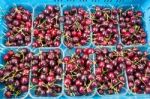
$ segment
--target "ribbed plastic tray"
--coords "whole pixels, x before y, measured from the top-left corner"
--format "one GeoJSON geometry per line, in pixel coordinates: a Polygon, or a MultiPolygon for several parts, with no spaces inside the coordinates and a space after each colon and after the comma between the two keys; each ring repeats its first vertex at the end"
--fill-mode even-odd
{"type": "MultiPolygon", "coordinates": [[[[125,78],[125,82],[124,81],[125,84],[122,89],[121,89],[119,93],[115,93],[113,95],[109,95],[110,94],[104,93],[104,95],[102,95],[98,93],[98,90],[97,90],[97,93],[99,96],[106,96],[106,97],[110,97],[110,96],[117,95],[119,96],[120,95],[120,96],[124,96],[127,95],[128,92],[127,75],[126,75],[126,71],[125,70],[122,70],[121,74],[123,75],[124,78],[125,78]],[[123,73],[123,74],[122,73],[123,73]]],[[[116,48],[110,47],[108,48],[108,47],[97,48],[97,49],[107,48],[109,52],[116,51],[116,48]]],[[[94,54],[94,59],[96,61],[96,54],[94,54]]],[[[95,63],[95,70],[97,68],[95,63]]]]}
{"type": "MultiPolygon", "coordinates": [[[[66,89],[64,85],[63,87],[64,87],[64,93],[63,93],[65,97],[70,98],[68,99],[73,98],[92,98],[96,93],[96,88],[93,89],[91,94],[78,96],[70,96],[66,94],[66,90],[65,89],[66,89]]],[[[70,57],[75,54],[75,52],[76,48],[72,48],[74,49],[66,49],[64,52],[64,56],[70,56],[70,57]]],[[[95,74],[95,68],[94,64],[90,67],[91,69],[90,73],[91,72],[93,74],[95,74]]],[[[89,56],[89,60],[94,61],[94,54],[92,54],[89,56]]],[[[64,66],[64,71],[65,73],[66,67],[65,69],[65,64],[64,66]]],[[[83,47],[83,49],[84,49],[84,48],[83,47]]],[[[64,74],[64,75],[65,75],[66,74],[64,74]]]]}
{"type": "MultiPolygon", "coordinates": [[[[4,64],[5,64],[3,58],[3,57],[8,51],[13,50],[14,52],[18,52],[21,48],[5,48],[1,50],[0,51],[0,60],[1,58],[0,63],[0,67],[1,69],[5,67],[4,64]]],[[[1,97],[5,98],[4,93],[6,91],[6,87],[2,84],[0,84],[1,88],[0,93],[1,91],[0,97],[1,97]]],[[[17,97],[18,98],[23,98],[28,96],[29,92],[29,91],[26,92],[17,97]]],[[[29,47],[28,49],[30,50],[29,47]]],[[[11,97],[14,98],[16,97],[11,97]]],[[[28,77],[28,79],[29,79],[29,78],[28,77]]],[[[29,85],[29,84],[28,83],[28,85],[29,85]]]]}
{"type": "MultiPolygon", "coordinates": [[[[31,98],[45,98],[43,99],[48,98],[50,97],[48,96],[44,96],[46,97],[42,96],[37,96],[35,93],[35,87],[33,88],[30,86],[32,85],[31,81],[30,81],[29,88],[32,88],[30,89],[29,90],[29,96],[30,94],[31,98]]],[[[48,51],[53,50],[56,48],[36,48],[38,49],[34,49],[33,52],[35,55],[35,56],[39,56],[39,53],[42,52],[50,52],[48,51]]],[[[52,97],[51,95],[51,98],[58,98],[62,96],[63,90],[63,82],[62,84],[63,80],[63,78],[62,76],[62,81],[58,83],[57,84],[62,87],[61,93],[58,93],[58,95],[52,97]]],[[[63,58],[64,54],[64,52],[59,48],[61,52],[61,56],[59,57],[63,58]]],[[[31,72],[30,79],[32,78],[32,70],[31,72]]],[[[62,68],[64,68],[63,64],[62,63],[62,68]]],[[[63,76],[63,74],[61,75],[63,76]]],[[[58,48],[57,47],[57,49],[58,49],[58,48]]]]}
{"type": "MultiPolygon", "coordinates": [[[[90,8],[97,5],[100,6],[109,7],[122,8],[126,9],[126,7],[133,7],[137,10],[141,10],[143,13],[144,14],[143,19],[143,27],[147,35],[146,41],[147,41],[145,45],[124,45],[124,49],[129,48],[131,48],[137,46],[140,50],[144,51],[148,51],[149,54],[150,52],[150,43],[149,45],[150,39],[150,0],[1,0],[0,3],[0,68],[2,68],[4,67],[3,58],[2,58],[5,53],[9,50],[19,51],[18,50],[18,49],[27,47],[31,51],[36,53],[37,50],[39,50],[39,48],[34,48],[31,46],[33,42],[34,38],[33,37],[33,29],[34,31],[33,25],[33,21],[39,13],[43,10],[46,5],[55,5],[59,6],[61,10],[59,14],[63,15],[63,11],[68,9],[73,6],[78,7],[80,7],[79,6],[84,8],[91,13],[91,12],[90,8]],[[4,18],[3,18],[5,14],[7,14],[10,8],[13,7],[17,6],[19,5],[23,6],[27,9],[32,12],[32,27],[31,34],[32,32],[31,39],[31,43],[27,46],[10,46],[12,47],[5,46],[5,42],[7,38],[6,39],[5,34],[7,30],[7,26],[6,26],[4,18]]],[[[62,92],[59,96],[55,97],[37,97],[32,90],[29,89],[28,92],[25,93],[18,97],[17,96],[18,99],[23,98],[33,98],[37,99],[37,98],[41,99],[50,98],[59,98],[63,99],[68,98],[80,98],[82,99],[93,98],[97,99],[102,98],[108,99],[115,98],[123,99],[130,98],[134,98],[139,99],[143,98],[150,99],[150,94],[138,94],[132,93],[128,87],[128,83],[126,78],[126,83],[125,90],[118,94],[108,95],[99,95],[95,90],[94,94],[89,97],[85,96],[79,96],[75,97],[67,96],[65,93],[64,85],[62,82],[62,92]]],[[[61,43],[59,47],[44,47],[40,48],[45,51],[50,50],[57,48],[59,48],[62,50],[63,56],[70,54],[68,51],[69,50],[65,45],[63,35],[61,38],[61,43]]],[[[115,50],[115,45],[111,46],[95,46],[92,41],[92,32],[91,34],[91,38],[88,44],[84,46],[81,46],[81,48],[88,48],[86,47],[97,48],[106,47],[112,50],[115,50]]],[[[1,98],[5,98],[4,94],[3,94],[5,90],[0,90],[0,96],[1,98]]],[[[118,31],[119,35],[118,42],[121,43],[120,32],[120,28],[118,24],[118,31]]],[[[63,30],[63,24],[60,24],[60,30],[64,31],[63,30]]],[[[5,86],[1,84],[0,85],[0,89],[5,88],[5,86]]],[[[70,52],[73,53],[74,53],[74,49],[70,52]]],[[[92,26],[90,26],[91,28],[92,30],[92,26]]],[[[64,64],[63,67],[64,69],[64,64]]]]}
{"type": "MultiPolygon", "coordinates": [[[[11,5],[6,5],[5,8],[2,8],[1,6],[0,16],[1,14],[1,21],[0,19],[1,23],[1,35],[0,36],[1,40],[0,43],[1,41],[1,45],[2,47],[6,47],[6,46],[5,44],[7,40],[6,33],[8,31],[6,23],[5,17],[9,12],[12,8],[19,6],[18,4],[13,4],[11,5]]],[[[26,9],[30,11],[32,13],[32,17],[31,18],[33,17],[33,10],[31,5],[25,4],[19,4],[22,6],[26,9]]],[[[24,47],[29,47],[32,43],[32,34],[31,36],[30,39],[31,37],[31,42],[26,46],[21,46],[24,47]]],[[[16,46],[7,46],[8,47],[18,47],[16,46]]],[[[32,29],[29,31],[32,32],[32,29]]]]}

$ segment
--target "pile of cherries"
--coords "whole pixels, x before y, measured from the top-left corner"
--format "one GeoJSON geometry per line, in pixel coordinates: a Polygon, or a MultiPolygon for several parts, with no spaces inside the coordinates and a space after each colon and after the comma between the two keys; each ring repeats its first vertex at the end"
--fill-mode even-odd
{"type": "Polygon", "coordinates": [[[12,8],[10,12],[5,16],[6,22],[6,24],[8,28],[8,30],[6,34],[7,39],[5,45],[8,46],[27,46],[31,41],[31,31],[32,21],[31,16],[32,18],[31,12],[27,10],[21,6],[17,6],[19,7],[12,8]]]}
{"type": "Polygon", "coordinates": [[[98,85],[97,90],[99,94],[115,94],[120,93],[120,92],[125,85],[125,81],[124,70],[126,65],[125,64],[125,59],[122,55],[122,47],[121,45],[117,45],[117,51],[109,51],[107,48],[95,49],[96,59],[95,57],[96,61],[96,67],[95,71],[96,75],[96,79],[97,85],[98,85]]]}
{"type": "Polygon", "coordinates": [[[42,53],[40,50],[40,53],[38,55],[34,56],[34,58],[32,62],[32,69],[31,67],[32,75],[31,80],[32,84],[31,89],[34,88],[35,88],[35,95],[40,96],[58,96],[60,92],[61,94],[62,89],[61,85],[62,81],[62,77],[63,71],[62,64],[61,59],[60,61],[62,54],[61,56],[61,51],[58,49],[53,49],[55,50],[51,50],[47,52],[42,51],[42,53]]]}
{"type": "Polygon", "coordinates": [[[119,20],[121,36],[122,43],[128,45],[143,44],[147,43],[146,42],[146,36],[147,36],[145,32],[144,33],[144,28],[142,26],[143,23],[142,22],[143,13],[141,11],[137,11],[133,9],[124,10],[120,9],[119,10],[119,20]]]}
{"type": "Polygon", "coordinates": [[[64,11],[64,18],[61,19],[61,20],[64,24],[64,42],[67,47],[71,48],[77,46],[84,46],[88,44],[90,40],[90,26],[92,22],[90,19],[90,16],[88,12],[82,8],[81,7],[77,8],[73,7],[73,8],[64,11]]]}
{"type": "Polygon", "coordinates": [[[5,63],[5,67],[1,69],[0,70],[0,83],[2,83],[6,86],[6,90],[5,93],[4,93],[7,98],[15,97],[20,95],[28,91],[29,76],[30,68],[30,64],[33,57],[33,53],[32,53],[27,49],[23,48],[25,49],[22,49],[17,52],[15,52],[11,50],[6,53],[8,54],[5,54],[3,58],[5,63]]]}
{"type": "Polygon", "coordinates": [[[145,52],[143,52],[136,48],[133,48],[125,50],[125,54],[124,52],[126,58],[129,59],[126,62],[126,69],[128,80],[128,85],[131,91],[135,93],[140,93],[138,94],[145,93],[150,94],[150,60],[148,58],[148,53],[144,51],[145,52]]]}
{"type": "Polygon", "coordinates": [[[64,79],[65,91],[67,95],[72,96],[77,96],[88,95],[92,94],[92,93],[97,85],[97,82],[95,81],[95,77],[92,71],[93,71],[93,62],[91,58],[90,60],[91,55],[95,52],[94,51],[92,48],[88,48],[82,49],[78,48],[76,49],[74,54],[71,55],[73,56],[68,56],[64,57],[63,61],[65,65],[65,75],[64,79]]]}
{"type": "Polygon", "coordinates": [[[61,38],[60,23],[60,8],[57,6],[49,6],[49,5],[43,10],[44,11],[40,13],[34,21],[34,38],[33,47],[57,47],[59,46],[61,42],[61,38]]]}
{"type": "Polygon", "coordinates": [[[118,30],[117,25],[118,27],[118,22],[117,17],[118,11],[119,10],[115,9],[104,8],[102,7],[97,6],[93,8],[92,11],[92,16],[91,14],[92,21],[92,25],[93,39],[93,43],[96,45],[100,45],[104,46],[109,45],[113,45],[117,43],[118,37],[118,30]]]}

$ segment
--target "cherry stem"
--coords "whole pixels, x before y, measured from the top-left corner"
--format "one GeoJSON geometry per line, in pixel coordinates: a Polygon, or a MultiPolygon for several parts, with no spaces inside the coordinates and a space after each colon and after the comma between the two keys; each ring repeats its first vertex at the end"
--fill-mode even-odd
{"type": "Polygon", "coordinates": [[[146,83],[141,79],[139,79],[143,84],[147,87],[146,83]]]}
{"type": "Polygon", "coordinates": [[[42,22],[37,26],[36,27],[38,28],[42,26],[46,21],[47,20],[43,20],[43,22],[42,22]]]}
{"type": "Polygon", "coordinates": [[[136,65],[142,61],[142,59],[141,57],[139,61],[133,61],[134,65],[136,65]]]}
{"type": "Polygon", "coordinates": [[[94,81],[95,80],[91,81],[90,79],[90,82],[86,88],[88,89],[90,86],[94,81]]]}
{"type": "Polygon", "coordinates": [[[114,88],[121,82],[118,83],[114,86],[109,87],[116,92],[114,93],[118,93],[118,92],[117,88],[114,88]]]}
{"type": "Polygon", "coordinates": [[[24,69],[20,69],[22,70],[13,71],[8,75],[5,76],[1,79],[6,80],[12,78],[14,78],[17,74],[16,73],[20,72],[24,69]],[[14,74],[11,76],[9,75],[14,74]],[[6,77],[7,79],[5,79],[6,77]],[[9,76],[10,76],[11,77],[9,77],[9,76]],[[7,78],[7,77],[8,77],[8,78],[7,78]]]}

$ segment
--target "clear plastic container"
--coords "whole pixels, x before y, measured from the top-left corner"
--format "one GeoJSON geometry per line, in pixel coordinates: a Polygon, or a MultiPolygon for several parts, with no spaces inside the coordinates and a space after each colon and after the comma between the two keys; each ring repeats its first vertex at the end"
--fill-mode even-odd
{"type": "MultiPolygon", "coordinates": [[[[0,67],[1,69],[5,67],[5,64],[3,58],[6,53],[11,50],[15,52],[20,52],[18,51],[22,48],[4,48],[4,49],[0,51],[0,67]]],[[[29,83],[28,85],[28,91],[16,97],[14,96],[11,98],[18,98],[18,99],[27,97],[29,93],[29,83]]],[[[6,88],[4,84],[0,83],[1,88],[0,92],[1,92],[0,96],[4,98],[5,98],[4,92],[6,91],[6,88]]],[[[29,51],[30,51],[30,50],[28,47],[29,51]]],[[[30,79],[29,77],[28,79],[30,79]]]]}
{"type": "MultiPolygon", "coordinates": [[[[63,90],[64,88],[63,92],[64,96],[66,96],[68,98],[92,98],[96,93],[96,88],[93,89],[91,94],[84,95],[78,96],[70,96],[66,94],[66,90],[64,89],[66,89],[64,85],[64,82],[63,85],[63,90]]],[[[72,48],[74,49],[66,49],[64,52],[64,56],[68,56],[72,57],[73,54],[74,56],[76,48],[72,48]]],[[[91,73],[94,74],[95,74],[95,69],[94,64],[90,67],[91,69],[91,73]]],[[[93,61],[94,61],[94,56],[92,53],[89,57],[90,60],[93,61]]],[[[65,75],[66,68],[64,63],[64,77],[65,77],[66,73],[65,75]]],[[[83,47],[82,49],[84,49],[83,47]]],[[[64,79],[65,79],[65,78],[64,78],[64,79]]]]}
{"type": "Polygon", "coordinates": [[[11,48],[16,47],[20,48],[18,47],[29,47],[31,45],[32,41],[32,26],[30,31],[31,35],[30,37],[31,39],[31,40],[29,44],[28,45],[16,46],[6,46],[6,44],[5,44],[7,40],[6,33],[8,32],[8,28],[6,22],[5,16],[8,14],[11,9],[16,7],[21,6],[25,8],[27,10],[32,13],[31,15],[31,19],[32,21],[33,13],[33,7],[29,4],[9,4],[11,5],[7,5],[4,7],[2,8],[1,6],[0,16],[1,20],[0,18],[1,29],[0,40],[1,38],[0,43],[0,45],[3,47],[8,47],[6,48],[10,47],[11,48]]]}
{"type": "MultiPolygon", "coordinates": [[[[57,83],[60,87],[61,85],[62,91],[61,89],[61,93],[56,93],[59,95],[53,96],[37,96],[35,93],[35,88],[37,87],[33,87],[33,89],[31,85],[35,86],[37,85],[33,85],[31,81],[32,75],[32,71],[31,69],[30,82],[30,87],[28,88],[31,88],[29,92],[29,95],[33,98],[58,98],[62,96],[63,90],[63,82],[62,84],[63,80],[63,73],[62,76],[62,81],[60,82],[56,82],[56,85],[57,83]]],[[[56,49],[54,48],[38,48],[40,49],[36,49],[32,52],[36,55],[34,56],[38,56],[40,52],[50,52],[48,51],[56,49]]],[[[61,56],[59,57],[63,58],[63,52],[60,48],[61,54],[61,56]]],[[[63,68],[63,63],[62,65],[62,70],[63,68]]],[[[57,49],[58,49],[58,48],[57,47],[57,49]]]]}

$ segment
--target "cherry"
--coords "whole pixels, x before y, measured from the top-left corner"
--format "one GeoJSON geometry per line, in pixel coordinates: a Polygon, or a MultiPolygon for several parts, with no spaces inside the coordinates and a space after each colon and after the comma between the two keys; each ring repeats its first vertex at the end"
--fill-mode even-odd
{"type": "Polygon", "coordinates": [[[109,71],[113,70],[113,65],[111,64],[107,64],[106,67],[109,71]]]}
{"type": "Polygon", "coordinates": [[[28,91],[28,87],[23,85],[22,87],[21,85],[21,92],[27,92],[28,91]]]}
{"type": "Polygon", "coordinates": [[[7,55],[5,55],[4,58],[5,61],[8,61],[9,60],[9,56],[7,55]]]}
{"type": "Polygon", "coordinates": [[[150,92],[150,87],[149,87],[145,89],[146,93],[149,94],[150,92]]]}
{"type": "Polygon", "coordinates": [[[82,85],[82,82],[79,80],[78,79],[75,83],[77,87],[78,85],[78,87],[82,85]]]}
{"type": "Polygon", "coordinates": [[[31,80],[33,84],[38,84],[38,79],[36,78],[32,78],[32,80],[31,80]]]}
{"type": "Polygon", "coordinates": [[[65,79],[64,83],[66,87],[67,86],[70,86],[71,84],[71,83],[70,79],[65,79]]]}
{"type": "Polygon", "coordinates": [[[149,80],[148,77],[142,77],[141,79],[144,83],[148,83],[149,80]]]}
{"type": "Polygon", "coordinates": [[[119,51],[123,50],[123,46],[120,44],[119,43],[116,47],[117,50],[119,51]]]}
{"type": "Polygon", "coordinates": [[[85,90],[84,87],[80,86],[82,87],[79,87],[79,93],[81,94],[85,94],[85,90]]]}
{"type": "Polygon", "coordinates": [[[70,59],[69,55],[68,57],[63,58],[63,61],[66,63],[68,63],[70,59]]]}
{"type": "Polygon", "coordinates": [[[12,96],[12,92],[11,91],[7,91],[6,90],[5,95],[7,98],[11,98],[12,96]]]}
{"type": "Polygon", "coordinates": [[[0,70],[0,76],[1,78],[4,74],[4,70],[0,70]]]}
{"type": "Polygon", "coordinates": [[[102,95],[104,94],[104,91],[102,90],[98,90],[98,93],[102,95]]]}
{"type": "Polygon", "coordinates": [[[108,75],[108,76],[110,79],[114,79],[115,75],[114,77],[114,73],[110,72],[108,75]]]}
{"type": "Polygon", "coordinates": [[[27,77],[22,77],[21,79],[21,83],[25,85],[29,83],[27,82],[29,82],[27,77]]]}
{"type": "Polygon", "coordinates": [[[47,78],[47,82],[51,82],[50,83],[54,81],[55,80],[53,76],[48,76],[47,78]]]}
{"type": "Polygon", "coordinates": [[[76,50],[76,54],[81,54],[82,50],[83,49],[77,48],[76,50]]]}

